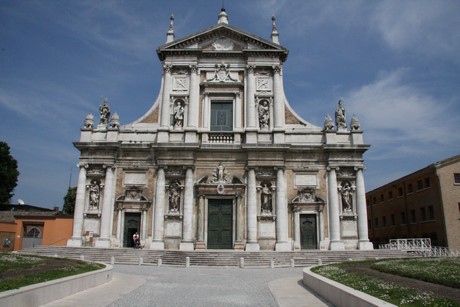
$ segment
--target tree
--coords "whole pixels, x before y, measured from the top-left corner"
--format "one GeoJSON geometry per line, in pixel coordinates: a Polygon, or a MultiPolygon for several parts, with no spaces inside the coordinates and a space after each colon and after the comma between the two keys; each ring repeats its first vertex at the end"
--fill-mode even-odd
{"type": "Polygon", "coordinates": [[[19,174],[17,161],[11,156],[10,152],[10,148],[6,142],[0,141],[0,204],[8,203],[14,194],[13,192],[17,184],[19,174]]]}
{"type": "Polygon", "coordinates": [[[75,204],[76,200],[76,195],[77,187],[69,187],[66,195],[64,198],[64,203],[62,212],[65,214],[73,215],[74,213],[75,204]]]}

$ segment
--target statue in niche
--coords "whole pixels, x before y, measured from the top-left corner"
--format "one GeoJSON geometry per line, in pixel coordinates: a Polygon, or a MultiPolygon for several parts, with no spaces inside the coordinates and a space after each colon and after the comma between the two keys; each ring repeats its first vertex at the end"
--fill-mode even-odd
{"type": "Polygon", "coordinates": [[[110,120],[109,123],[110,128],[114,129],[118,129],[119,127],[119,115],[116,113],[115,113],[110,120]]]}
{"type": "Polygon", "coordinates": [[[85,119],[84,124],[84,128],[87,129],[92,129],[94,125],[94,115],[93,117],[92,113],[88,113],[88,114],[85,119]]]}
{"type": "Polygon", "coordinates": [[[328,113],[325,118],[324,124],[323,131],[329,131],[327,132],[333,131],[334,127],[334,124],[332,119],[328,113]]]}
{"type": "Polygon", "coordinates": [[[269,110],[269,106],[268,101],[264,100],[263,101],[259,103],[258,109],[259,117],[259,122],[260,128],[268,128],[269,126],[269,117],[270,119],[269,110]]]}
{"type": "Polygon", "coordinates": [[[267,183],[263,183],[263,185],[261,191],[261,209],[262,213],[271,213],[272,211],[272,199],[271,184],[267,183]]]}
{"type": "Polygon", "coordinates": [[[169,190],[169,211],[172,212],[177,212],[179,211],[180,203],[180,184],[177,182],[172,183],[169,190]]]}
{"type": "Polygon", "coordinates": [[[342,205],[343,211],[352,211],[352,189],[351,185],[349,181],[346,181],[342,183],[341,188],[341,193],[342,205]]]}
{"type": "Polygon", "coordinates": [[[345,129],[347,128],[346,119],[346,112],[344,107],[343,106],[343,99],[340,99],[338,102],[338,106],[335,112],[335,118],[337,129],[345,129]]]}
{"type": "Polygon", "coordinates": [[[108,122],[109,116],[110,118],[110,108],[107,102],[107,98],[104,98],[104,102],[103,103],[100,107],[99,109],[100,111],[100,124],[106,126],[108,122]]]}
{"type": "Polygon", "coordinates": [[[213,178],[212,182],[226,183],[229,182],[229,174],[228,172],[222,164],[223,163],[219,163],[219,164],[216,168],[213,173],[213,178]]]}
{"type": "Polygon", "coordinates": [[[352,131],[356,131],[360,130],[360,123],[358,118],[354,113],[353,115],[350,122],[350,126],[352,130],[352,131]]]}
{"type": "Polygon", "coordinates": [[[89,208],[92,209],[98,209],[99,205],[100,195],[100,189],[99,185],[97,181],[93,180],[90,185],[89,188],[89,208]]]}
{"type": "Polygon", "coordinates": [[[183,126],[184,114],[184,108],[180,100],[177,100],[174,107],[174,127],[179,128],[180,128],[183,126]]]}

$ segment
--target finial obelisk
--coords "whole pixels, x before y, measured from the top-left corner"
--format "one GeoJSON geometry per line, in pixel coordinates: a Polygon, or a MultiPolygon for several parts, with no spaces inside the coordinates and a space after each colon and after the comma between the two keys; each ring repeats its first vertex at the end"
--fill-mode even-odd
{"type": "Polygon", "coordinates": [[[171,13],[170,22],[169,28],[167,34],[167,38],[166,43],[170,43],[170,42],[174,41],[175,37],[174,28],[174,15],[172,14],[171,13]]]}

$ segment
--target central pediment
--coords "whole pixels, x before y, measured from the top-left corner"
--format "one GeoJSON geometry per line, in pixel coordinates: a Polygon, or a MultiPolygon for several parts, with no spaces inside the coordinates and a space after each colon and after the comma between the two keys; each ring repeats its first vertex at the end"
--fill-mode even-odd
{"type": "Polygon", "coordinates": [[[157,53],[161,61],[168,55],[181,54],[188,53],[192,54],[203,53],[216,53],[220,54],[231,53],[273,53],[284,61],[287,57],[288,53],[287,49],[271,41],[243,31],[227,24],[217,24],[210,28],[173,41],[162,46],[157,49],[157,53]]]}

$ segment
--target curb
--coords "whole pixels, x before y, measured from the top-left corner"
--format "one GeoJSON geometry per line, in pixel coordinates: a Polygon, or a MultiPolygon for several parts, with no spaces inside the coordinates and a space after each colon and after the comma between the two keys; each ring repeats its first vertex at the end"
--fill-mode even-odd
{"type": "Polygon", "coordinates": [[[112,280],[113,270],[113,266],[103,263],[106,267],[99,270],[62,278],[45,282],[22,287],[18,289],[6,291],[0,293],[0,305],[4,307],[29,306],[39,306],[62,298],[93,287],[103,284],[112,280]]]}
{"type": "Polygon", "coordinates": [[[303,269],[303,284],[334,305],[339,307],[342,306],[366,306],[397,306],[362,292],[336,282],[315,273],[311,272],[311,267],[303,269]]]}

